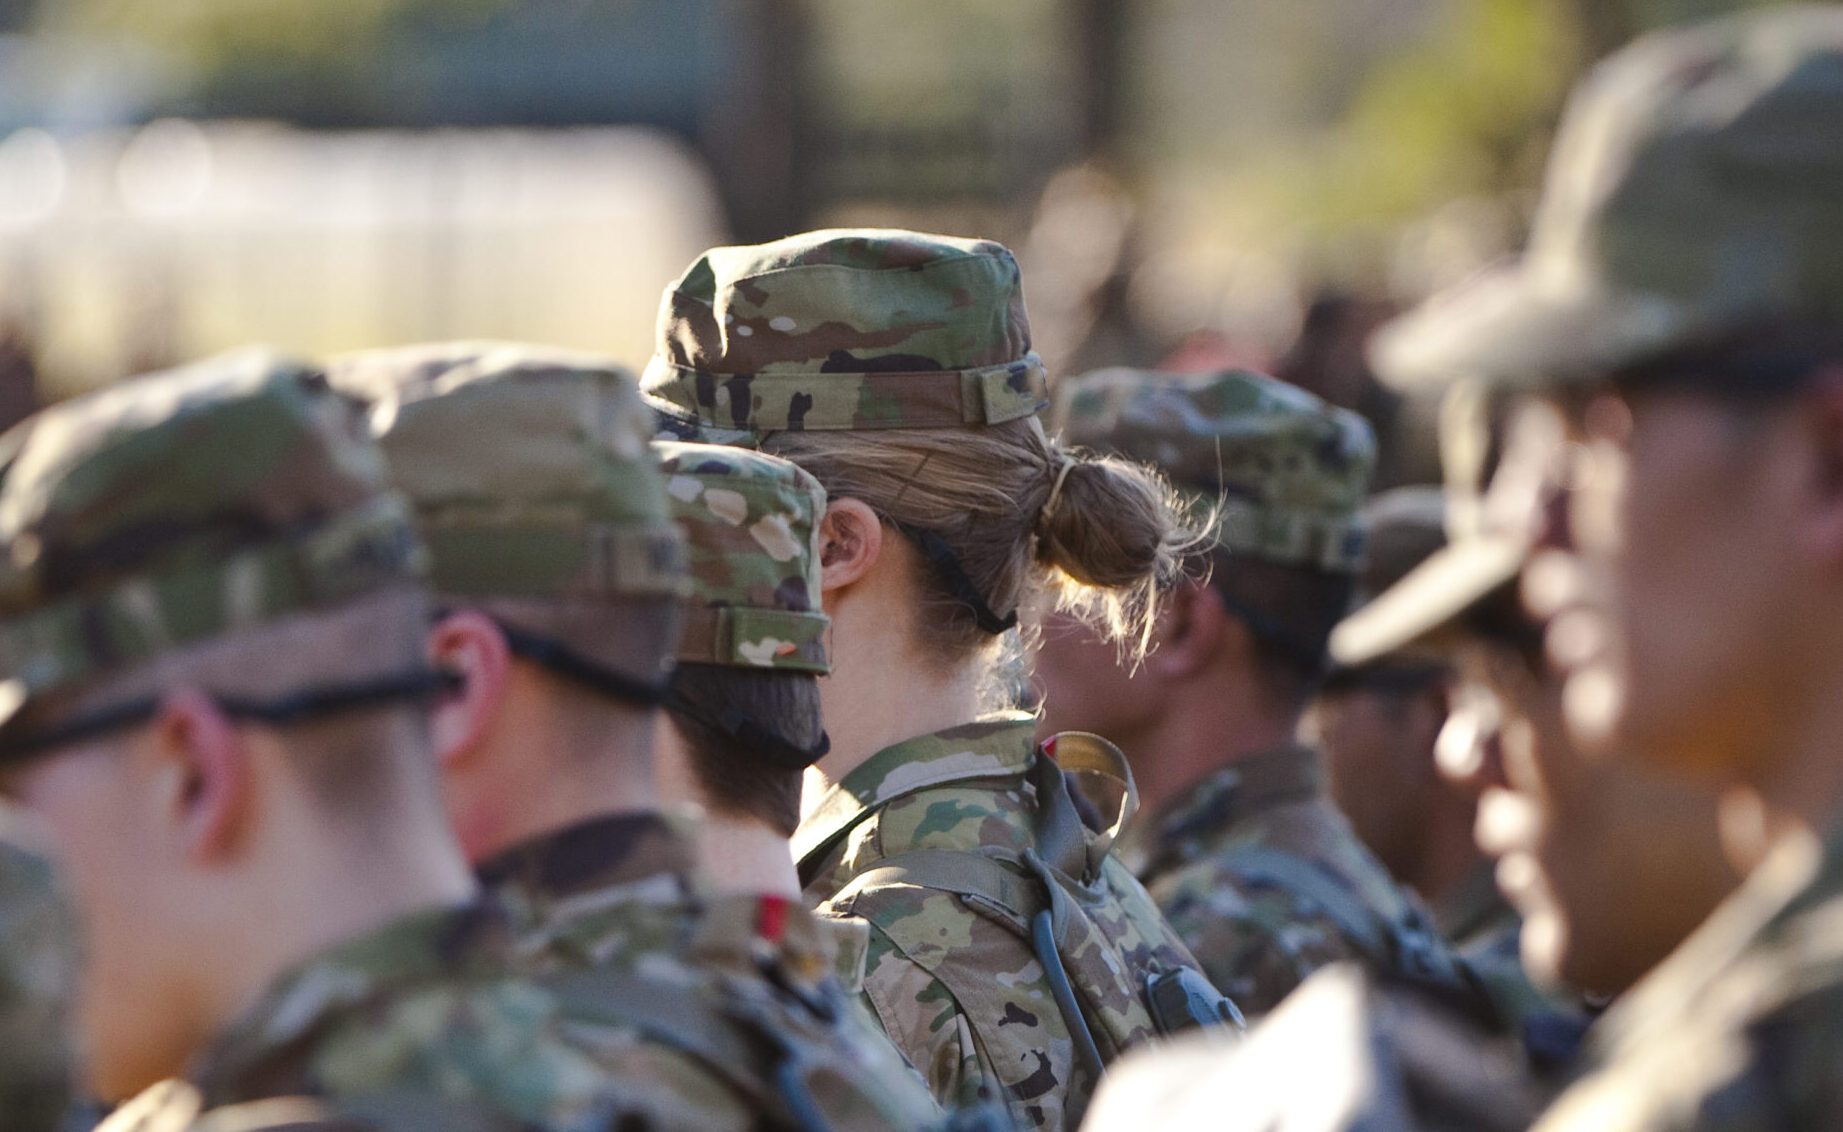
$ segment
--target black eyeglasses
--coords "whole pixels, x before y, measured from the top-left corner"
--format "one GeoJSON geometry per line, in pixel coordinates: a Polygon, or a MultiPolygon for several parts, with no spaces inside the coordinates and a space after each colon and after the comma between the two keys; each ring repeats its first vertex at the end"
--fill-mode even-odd
{"type": "MultiPolygon", "coordinates": [[[[285,726],[396,701],[427,699],[459,687],[461,678],[451,672],[420,668],[368,680],[303,689],[267,702],[235,696],[212,696],[219,709],[228,717],[276,726],[285,726]]],[[[80,715],[42,729],[0,739],[0,764],[21,762],[61,747],[141,724],[157,716],[163,698],[148,696],[80,715]]]]}

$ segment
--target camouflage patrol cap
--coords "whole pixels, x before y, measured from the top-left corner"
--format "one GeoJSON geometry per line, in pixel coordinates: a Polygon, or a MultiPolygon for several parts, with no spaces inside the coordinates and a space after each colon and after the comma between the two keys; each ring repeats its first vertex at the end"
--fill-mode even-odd
{"type": "Polygon", "coordinates": [[[830,621],[819,609],[820,577],[818,526],[825,509],[825,493],[817,480],[785,459],[732,447],[655,440],[654,445],[674,515],[687,538],[692,600],[678,654],[679,661],[822,674],[829,672],[823,638],[830,621]]]}
{"type": "Polygon", "coordinates": [[[372,422],[396,482],[410,499],[433,557],[432,580],[437,593],[456,598],[670,596],[686,593],[683,539],[673,524],[647,440],[651,421],[628,370],[594,355],[502,343],[463,342],[370,351],[333,360],[328,373],[336,386],[370,401],[372,422]]]}
{"type": "Polygon", "coordinates": [[[1371,354],[1380,375],[1395,385],[1414,385],[1465,377],[1530,386],[1586,381],[1680,348],[1778,321],[1835,326],[1843,322],[1843,7],[1809,5],[1768,10],[1646,37],[1602,64],[1576,90],[1557,142],[1526,256],[1437,298],[1379,333],[1371,354]]]}
{"type": "MultiPolygon", "coordinates": [[[[688,593],[683,536],[672,522],[663,482],[648,444],[653,421],[628,370],[600,356],[509,343],[453,342],[362,352],[333,360],[327,371],[335,386],[371,403],[371,424],[432,554],[432,587],[442,599],[472,603],[498,599],[533,603],[517,627],[552,636],[617,670],[634,670],[622,649],[580,619],[582,611],[626,599],[669,602],[688,593]]],[[[657,674],[666,656],[638,662],[647,678],[657,674]]]]}
{"type": "Polygon", "coordinates": [[[8,549],[0,559],[0,724],[33,699],[186,645],[358,598],[421,577],[427,561],[402,498],[389,489],[383,460],[352,402],[332,392],[319,368],[265,351],[250,350],[143,377],[52,407],[25,421],[0,440],[0,544],[8,549]]]}
{"type": "Polygon", "coordinates": [[[998,243],[892,230],[820,230],[761,245],[708,250],[665,294],[659,318],[658,345],[643,377],[643,389],[670,414],[700,425],[699,439],[744,443],[767,431],[961,427],[1027,418],[1042,410],[1047,398],[1044,370],[1031,345],[1018,265],[1010,252],[998,243]]]}
{"type": "Polygon", "coordinates": [[[1160,468],[1182,493],[1204,508],[1221,504],[1213,532],[1217,544],[1230,552],[1333,572],[1356,573],[1364,561],[1365,537],[1359,513],[1377,457],[1372,428],[1358,415],[1329,405],[1302,389],[1246,370],[1183,376],[1115,367],[1060,382],[1051,411],[1051,428],[1067,443],[1118,454],[1160,468]]]}

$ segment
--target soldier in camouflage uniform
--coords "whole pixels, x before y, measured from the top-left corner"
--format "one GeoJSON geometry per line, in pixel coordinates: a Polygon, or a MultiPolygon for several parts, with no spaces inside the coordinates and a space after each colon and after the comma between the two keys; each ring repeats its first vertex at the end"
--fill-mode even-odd
{"type": "MultiPolygon", "coordinates": [[[[1503,460],[1482,499],[1477,489],[1491,445],[1482,401],[1455,395],[1443,416],[1442,445],[1448,466],[1451,543],[1337,627],[1330,650],[1343,665],[1372,664],[1395,651],[1452,658],[1457,677],[1453,711],[1438,754],[1443,773],[1462,780],[1486,778],[1480,844],[1509,861],[1503,872],[1511,894],[1528,915],[1525,948],[1545,980],[1568,979],[1607,995],[1618,994],[1680,943],[1737,882],[1721,856],[1713,794],[1618,762],[1583,760],[1568,741],[1559,717],[1560,685],[1543,663],[1540,631],[1517,605],[1516,585],[1538,531],[1558,434],[1546,419],[1518,413],[1505,431],[1503,460]]],[[[1580,1018],[1505,1001],[1500,983],[1493,983],[1494,1013],[1339,963],[1310,977],[1231,1058],[1206,1050],[1183,1050],[1123,1067],[1096,1102],[1096,1130],[1158,1122],[1163,1126],[1264,1129],[1514,1129],[1527,1127],[1572,1071],[1582,1029],[1580,1018]],[[1310,1064],[1309,1086],[1290,1068],[1310,1064]]]]}
{"type": "MultiPolygon", "coordinates": [[[[675,520],[686,535],[693,592],[666,713],[671,725],[660,729],[659,756],[667,797],[702,809],[701,854],[710,887],[728,892],[777,895],[799,902],[800,888],[788,843],[799,822],[802,772],[826,750],[816,678],[828,671],[823,637],[830,621],[819,609],[818,523],[824,509],[824,491],[809,475],[779,458],[730,447],[657,440],[654,445],[675,520]]],[[[862,957],[862,946],[851,946],[852,966],[862,957]]]]}
{"type": "Polygon", "coordinates": [[[1325,669],[1325,636],[1347,605],[1365,543],[1358,515],[1375,455],[1373,436],[1363,420],[1284,383],[1243,371],[1191,377],[1109,369],[1060,385],[1052,417],[1066,441],[1157,464],[1204,513],[1213,513],[1212,546],[1198,555],[1197,577],[1176,587],[1153,657],[1135,673],[1114,664],[1108,650],[1057,618],[1046,624],[1038,674],[1044,686],[1046,726],[1099,731],[1122,743],[1144,788],[1151,815],[1130,833],[1123,855],[1219,987],[1252,1012],[1269,1011],[1311,971],[1336,959],[1357,958],[1379,970],[1462,985],[1463,978],[1423,909],[1393,881],[1327,798],[1320,756],[1294,739],[1308,697],[1325,669]]]}
{"type": "Polygon", "coordinates": [[[119,1113],[114,1128],[184,1128],[201,1112],[246,1105],[346,1127],[593,1128],[645,1115],[608,1090],[605,1070],[568,1043],[550,994],[504,973],[511,956],[510,926],[474,901],[475,885],[446,827],[423,731],[427,700],[442,684],[424,659],[423,549],[353,406],[330,393],[319,370],[258,351],[139,379],[47,410],[10,433],[0,505],[0,701],[0,787],[46,829],[85,932],[76,1015],[91,1092],[110,1102],[147,1090],[119,1113]]]}
{"type": "MultiPolygon", "coordinates": [[[[1521,919],[1496,886],[1494,859],[1478,849],[1473,836],[1481,791],[1505,784],[1495,744],[1485,744],[1479,764],[1460,777],[1444,776],[1436,765],[1435,750],[1454,688],[1449,656],[1436,648],[1408,647],[1335,665],[1307,716],[1305,732],[1324,753],[1330,780],[1330,797],[1392,874],[1427,902],[1435,925],[1507,1017],[1514,1019],[1562,1008],[1578,1014],[1578,1004],[1552,1000],[1530,983],[1520,960],[1521,919]]],[[[1445,546],[1445,492],[1435,487],[1407,487],[1374,496],[1362,509],[1369,540],[1368,560],[1360,577],[1360,599],[1370,602],[1445,546]]],[[[1461,717],[1448,735],[1449,746],[1469,721],[1461,717]]]]}
{"type": "Polygon", "coordinates": [[[1145,473],[1074,458],[1048,442],[1035,418],[1046,401],[1044,373],[1030,342],[1015,259],[998,244],[890,231],[817,232],[762,246],[710,250],[664,296],[659,347],[643,379],[669,434],[755,446],[789,457],[827,487],[821,583],[832,624],[833,674],[820,684],[831,748],[808,778],[807,810],[793,843],[806,894],[825,914],[869,923],[864,998],[884,1028],[946,1103],[1000,1097],[1026,1127],[1073,1128],[1108,1057],[1157,1033],[1160,1023],[1143,990],[1149,977],[1206,991],[1182,947],[1108,851],[1120,821],[1098,836],[1083,830],[1061,770],[1124,773],[1112,748],[1084,736],[1034,743],[1034,720],[981,697],[1023,599],[1149,589],[1181,532],[1145,473]],[[1081,542],[1102,523],[1102,492],[1116,502],[1112,522],[1146,532],[1124,562],[1102,561],[1081,542]]]}
{"type": "Polygon", "coordinates": [[[1828,5],[1780,8],[1646,38],[1602,64],[1577,91],[1561,131],[1527,257],[1397,322],[1376,344],[1381,372],[1398,384],[1470,378],[1539,394],[1565,430],[1547,478],[1542,544],[1551,551],[1525,589],[1535,611],[1553,617],[1550,654],[1564,665],[1569,730],[1598,756],[1639,759],[1727,786],[1723,827],[1735,864],[1751,870],[1742,888],[1604,1018],[1595,1032],[1594,1067],[1537,1125],[1547,1129],[1817,1128],[1843,1125],[1843,988],[1834,927],[1843,905],[1843,853],[1835,739],[1843,657],[1838,654],[1838,375],[1843,359],[1843,11],[1828,5]]]}
{"type": "Polygon", "coordinates": [[[8,819],[0,815],[0,1113],[6,1113],[6,1127],[21,1132],[50,1132],[59,1128],[71,1101],[73,1069],[67,1038],[76,952],[76,928],[48,860],[9,839],[8,819]]]}
{"type": "MultiPolygon", "coordinates": [[[[624,1059],[636,1028],[648,1043],[683,1052],[696,1067],[662,1084],[699,1112],[700,1127],[925,1128],[941,1122],[939,1108],[892,1047],[842,1006],[830,938],[787,892],[751,892],[705,904],[697,898],[695,835],[658,809],[652,762],[654,730],[691,583],[684,535],[673,522],[673,502],[702,506],[693,559],[704,579],[727,563],[732,583],[693,605],[691,640],[700,655],[792,671],[824,663],[816,640],[825,623],[802,592],[818,488],[772,458],[682,445],[667,478],[648,444],[652,420],[629,373],[599,358],[509,345],[458,343],[359,354],[335,364],[335,383],[365,396],[394,477],[410,499],[432,552],[432,583],[444,612],[433,631],[431,650],[469,678],[465,691],[438,710],[435,727],[452,818],[488,889],[517,913],[527,966],[543,973],[587,1047],[624,1059]],[[786,585],[754,587],[748,579],[770,573],[786,585]],[[718,534],[708,524],[719,517],[739,524],[718,534]]],[[[680,712],[712,708],[707,726],[755,738],[737,704],[712,705],[694,690],[671,698],[680,712]]],[[[766,847],[787,859],[784,834],[766,847]]]]}

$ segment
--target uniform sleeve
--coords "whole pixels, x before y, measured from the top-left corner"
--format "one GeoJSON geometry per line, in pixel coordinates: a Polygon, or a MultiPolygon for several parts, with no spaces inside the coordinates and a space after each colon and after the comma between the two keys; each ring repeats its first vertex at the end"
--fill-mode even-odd
{"type": "Polygon", "coordinates": [[[907,1060],[920,1073],[937,1101],[948,1107],[964,1107],[978,1102],[989,1084],[988,1076],[978,1057],[971,1030],[959,1004],[940,980],[901,952],[883,932],[872,927],[864,959],[863,998],[875,1020],[907,1060]]]}

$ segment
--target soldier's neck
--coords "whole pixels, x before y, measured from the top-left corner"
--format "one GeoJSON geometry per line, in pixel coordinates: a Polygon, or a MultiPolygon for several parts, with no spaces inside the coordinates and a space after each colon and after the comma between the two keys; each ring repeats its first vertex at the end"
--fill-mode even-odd
{"type": "Polygon", "coordinates": [[[879,599],[868,601],[836,601],[829,610],[833,617],[831,674],[818,680],[826,729],[831,743],[830,753],[809,771],[802,804],[810,809],[825,790],[880,751],[899,742],[977,720],[981,714],[980,690],[986,661],[979,654],[949,665],[927,652],[910,631],[915,608],[900,601],[879,599]]]}
{"type": "Polygon", "coordinates": [[[700,832],[698,849],[703,883],[709,892],[724,895],[771,895],[800,900],[801,890],[787,838],[753,818],[707,811],[700,832]]]}
{"type": "Polygon", "coordinates": [[[1299,724],[1299,712],[1277,709],[1263,684],[1232,674],[1219,674],[1217,678],[1198,680],[1174,691],[1166,710],[1154,714],[1150,726],[1133,735],[1111,736],[1129,758],[1145,812],[1154,812],[1189,791],[1204,778],[1253,755],[1273,750],[1295,741],[1299,724]]]}
{"type": "Polygon", "coordinates": [[[474,879],[433,799],[415,799],[394,808],[384,820],[358,818],[353,826],[316,821],[312,807],[269,800],[263,828],[246,851],[248,861],[235,878],[223,878],[220,907],[200,910],[200,920],[214,924],[212,948],[195,956],[202,977],[194,988],[197,1008],[210,1018],[212,1031],[227,1024],[285,973],[331,947],[367,935],[404,916],[436,907],[457,907],[475,898],[474,879]]]}

